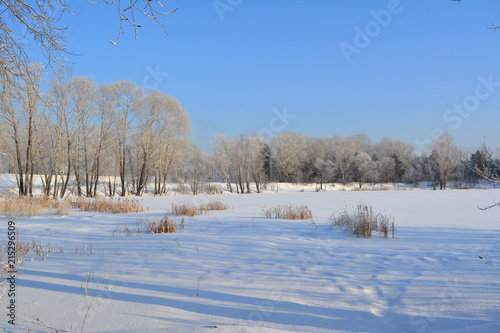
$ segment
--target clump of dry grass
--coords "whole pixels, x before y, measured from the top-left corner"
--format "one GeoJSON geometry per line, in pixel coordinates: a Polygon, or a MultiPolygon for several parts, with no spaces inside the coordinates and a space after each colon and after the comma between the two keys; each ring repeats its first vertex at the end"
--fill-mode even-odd
{"type": "MultiPolygon", "coordinates": [[[[177,231],[177,226],[176,222],[169,220],[168,216],[166,216],[158,222],[155,219],[154,221],[147,224],[145,228],[149,233],[176,233],[177,231]]],[[[184,229],[184,218],[183,218],[180,223],[180,229],[184,229]]]]}
{"type": "Polygon", "coordinates": [[[67,202],[63,200],[49,198],[47,197],[21,197],[18,196],[14,197],[7,197],[0,200],[0,215],[3,215],[8,218],[20,218],[36,216],[44,214],[67,215],[69,206],[67,202]]]}
{"type": "Polygon", "coordinates": [[[173,203],[171,207],[171,214],[178,216],[187,216],[192,217],[202,215],[208,215],[209,211],[218,210],[228,210],[232,208],[229,205],[225,204],[220,201],[212,201],[205,204],[200,205],[199,207],[195,207],[194,205],[190,204],[177,204],[173,203]]]}
{"type": "Polygon", "coordinates": [[[191,217],[201,215],[205,212],[208,214],[208,210],[203,211],[198,208],[194,207],[193,205],[187,204],[180,204],[178,205],[174,203],[173,202],[171,208],[171,212],[173,215],[180,216],[187,216],[191,217]]]}
{"type": "Polygon", "coordinates": [[[103,213],[122,214],[146,212],[149,211],[149,208],[144,208],[142,202],[136,199],[126,199],[96,198],[76,198],[68,200],[71,208],[78,208],[82,211],[96,212],[103,213]]]}
{"type": "Polygon", "coordinates": [[[339,227],[345,231],[350,233],[359,238],[370,238],[373,231],[378,231],[381,236],[387,239],[391,231],[393,239],[395,236],[395,224],[393,218],[380,213],[374,214],[371,206],[361,203],[360,203],[352,209],[354,211],[348,211],[347,207],[341,210],[330,218],[331,225],[339,227]]]}
{"type": "Polygon", "coordinates": [[[208,203],[200,206],[200,210],[205,211],[210,211],[217,210],[215,211],[228,210],[232,208],[228,205],[220,201],[212,201],[208,203]]]}
{"type": "Polygon", "coordinates": [[[312,219],[313,217],[311,209],[307,206],[303,205],[299,206],[290,204],[288,205],[279,205],[275,207],[264,207],[263,210],[266,217],[270,218],[274,218],[296,220],[301,220],[312,219]]]}

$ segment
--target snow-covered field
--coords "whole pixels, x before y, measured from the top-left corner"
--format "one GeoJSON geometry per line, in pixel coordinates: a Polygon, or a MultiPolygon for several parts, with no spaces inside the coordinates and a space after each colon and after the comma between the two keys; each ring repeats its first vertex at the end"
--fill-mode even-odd
{"type": "MultiPolygon", "coordinates": [[[[500,190],[471,190],[339,191],[315,192],[311,189],[289,186],[281,188],[279,193],[151,197],[142,199],[151,212],[138,214],[118,215],[70,211],[70,216],[42,216],[14,220],[23,240],[35,240],[45,246],[50,242],[53,253],[43,258],[32,253],[28,255],[24,273],[18,272],[16,326],[7,325],[5,285],[3,291],[0,329],[10,332],[54,331],[40,324],[64,331],[77,331],[102,332],[433,332],[500,332],[500,209],[481,211],[476,206],[487,206],[500,199],[500,190]],[[370,239],[359,239],[332,228],[327,219],[346,205],[350,207],[361,201],[371,204],[375,210],[394,216],[397,228],[397,238],[387,240],[375,235],[370,239]],[[213,211],[207,216],[185,218],[185,229],[175,234],[136,234],[145,222],[163,218],[173,203],[204,203],[210,200],[219,200],[233,207],[227,211],[213,211]],[[315,221],[292,221],[264,218],[262,207],[288,203],[309,205],[315,221]],[[128,223],[134,235],[129,238],[123,230],[128,223]]],[[[7,233],[7,219],[0,216],[2,235],[7,233]]]]}

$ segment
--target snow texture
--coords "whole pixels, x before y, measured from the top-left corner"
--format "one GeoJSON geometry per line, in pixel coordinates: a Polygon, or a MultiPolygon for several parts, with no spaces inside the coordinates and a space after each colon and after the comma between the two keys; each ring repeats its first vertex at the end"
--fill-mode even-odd
{"type": "MultiPolygon", "coordinates": [[[[336,191],[316,192],[309,186],[282,185],[278,193],[183,196],[145,197],[142,203],[151,209],[148,213],[118,215],[70,211],[70,216],[44,216],[14,219],[23,241],[35,240],[45,246],[49,241],[54,253],[41,257],[31,253],[27,257],[24,272],[17,275],[17,326],[7,324],[5,303],[8,298],[4,286],[0,332],[55,332],[44,325],[63,331],[80,331],[85,320],[84,332],[366,332],[500,332],[499,208],[481,211],[476,206],[485,206],[500,198],[500,190],[468,190],[336,191]],[[350,207],[360,202],[372,205],[374,210],[393,216],[397,226],[397,238],[384,239],[376,235],[369,239],[359,239],[333,228],[328,221],[332,214],[346,206],[350,207]],[[227,211],[211,211],[208,216],[185,218],[185,229],[173,234],[154,234],[136,233],[146,222],[160,219],[168,213],[172,203],[202,204],[212,200],[219,200],[233,207],[227,211]],[[292,221],[264,218],[263,207],[289,203],[310,206],[315,221],[292,221]],[[134,235],[129,238],[123,230],[127,223],[134,235]]],[[[7,218],[1,217],[2,228],[7,232],[7,218]]],[[[182,217],[170,217],[179,223],[182,217]]]]}

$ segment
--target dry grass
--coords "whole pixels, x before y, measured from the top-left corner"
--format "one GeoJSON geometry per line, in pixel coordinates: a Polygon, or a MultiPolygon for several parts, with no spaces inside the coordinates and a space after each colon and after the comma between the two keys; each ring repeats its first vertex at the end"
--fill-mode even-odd
{"type": "MultiPolygon", "coordinates": [[[[174,203],[173,202],[171,208],[171,212],[173,215],[180,216],[187,216],[191,217],[201,215],[204,213],[200,209],[188,204],[180,204],[178,205],[174,203]]],[[[204,211],[207,213],[208,215],[208,211],[204,211]]]]}
{"type": "Polygon", "coordinates": [[[70,207],[73,208],[81,209],[81,211],[97,212],[102,213],[122,214],[148,212],[149,208],[144,209],[142,202],[136,199],[126,199],[96,198],[92,199],[88,198],[74,198],[76,199],[69,199],[70,207]]]}
{"type": "Polygon", "coordinates": [[[8,218],[20,218],[36,216],[44,214],[67,215],[69,206],[66,201],[44,197],[19,197],[7,197],[0,200],[0,214],[8,218]]]}
{"type": "Polygon", "coordinates": [[[391,231],[393,239],[395,236],[395,226],[393,218],[382,214],[374,214],[371,206],[361,203],[360,203],[354,207],[352,211],[348,211],[347,207],[332,216],[330,220],[333,226],[339,227],[345,231],[350,233],[359,238],[370,238],[373,231],[378,231],[381,236],[387,239],[391,231]]]}
{"type": "Polygon", "coordinates": [[[8,197],[0,200],[0,214],[8,218],[20,218],[36,216],[44,214],[63,215],[68,215],[70,208],[76,208],[82,211],[114,213],[138,213],[150,210],[144,209],[142,203],[135,199],[120,199],[114,200],[110,198],[97,198],[93,199],[83,198],[78,198],[63,200],[44,197],[8,197]]]}
{"type": "Polygon", "coordinates": [[[140,226],[136,226],[136,228],[135,229],[127,223],[125,223],[125,225],[122,230],[119,227],[117,222],[115,229],[112,233],[112,236],[115,238],[124,237],[122,236],[129,237],[138,236],[143,236],[143,230],[140,226]]]}
{"type": "MultiPolygon", "coordinates": [[[[25,236],[23,240],[19,231],[19,229],[17,232],[15,246],[15,270],[23,274],[25,269],[26,257],[30,253],[39,257],[43,257],[44,259],[50,255],[57,253],[64,255],[64,251],[61,246],[59,250],[55,250],[50,240],[43,245],[41,241],[36,241],[33,239],[28,243],[25,236]]],[[[0,277],[5,277],[13,267],[9,267],[9,262],[7,256],[7,243],[4,247],[0,241],[0,277]]]]}
{"type": "MultiPolygon", "coordinates": [[[[149,233],[176,233],[178,228],[176,222],[169,220],[168,216],[166,216],[158,222],[155,220],[152,222],[147,224],[145,228],[149,233]]],[[[184,218],[183,218],[180,223],[180,229],[184,229],[184,218]]]]}
{"type": "Polygon", "coordinates": [[[189,204],[177,204],[173,203],[171,207],[171,214],[178,216],[185,216],[192,217],[202,215],[208,215],[209,211],[218,210],[228,210],[232,208],[229,205],[225,204],[220,201],[212,201],[205,204],[200,205],[198,208],[193,205],[189,204]]]}
{"type": "Polygon", "coordinates": [[[231,208],[230,206],[220,201],[212,201],[208,203],[200,206],[200,210],[205,211],[214,211],[230,210],[231,208]]]}
{"type": "Polygon", "coordinates": [[[290,204],[288,205],[279,205],[275,207],[264,207],[263,210],[266,217],[270,218],[274,218],[296,220],[301,220],[312,219],[313,217],[311,209],[307,206],[303,205],[299,206],[290,204]]]}

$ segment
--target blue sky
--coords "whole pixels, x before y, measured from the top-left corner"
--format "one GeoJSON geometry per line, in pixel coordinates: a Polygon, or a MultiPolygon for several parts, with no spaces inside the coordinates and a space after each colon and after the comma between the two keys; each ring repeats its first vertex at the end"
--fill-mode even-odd
{"type": "Polygon", "coordinates": [[[500,146],[500,31],[487,30],[487,24],[500,24],[500,1],[402,1],[236,0],[207,1],[169,0],[167,10],[178,8],[177,12],[161,19],[169,35],[153,22],[140,18],[143,25],[136,40],[131,28],[126,25],[118,45],[112,46],[109,41],[116,38],[119,23],[115,8],[103,3],[93,7],[85,1],[72,1],[74,9],[80,12],[78,16],[66,16],[63,21],[74,33],[69,39],[74,43],[71,47],[84,55],[69,58],[74,63],[75,75],[90,75],[99,83],[129,79],[175,96],[189,113],[193,124],[192,140],[206,150],[214,133],[230,135],[294,131],[307,135],[328,137],[367,133],[375,142],[386,136],[415,144],[419,150],[433,136],[445,131],[451,133],[459,145],[477,147],[485,137],[490,146],[500,146]],[[275,115],[285,110],[290,115],[284,122],[275,115]],[[346,48],[357,52],[346,56],[346,48]]]}

